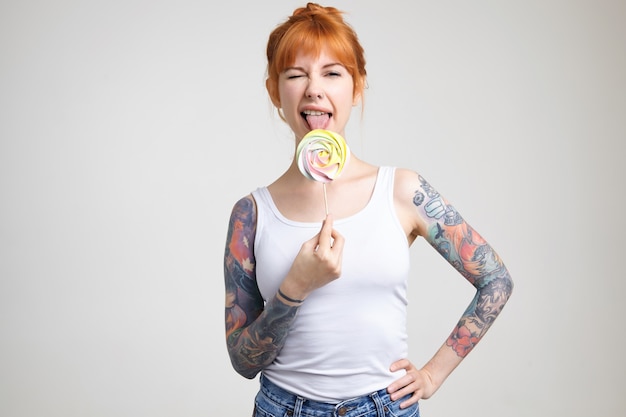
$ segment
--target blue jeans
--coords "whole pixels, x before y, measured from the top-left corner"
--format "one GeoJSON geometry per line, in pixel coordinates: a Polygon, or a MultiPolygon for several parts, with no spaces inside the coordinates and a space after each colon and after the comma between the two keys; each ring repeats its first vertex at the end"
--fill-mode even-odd
{"type": "Polygon", "coordinates": [[[419,417],[419,405],[415,404],[405,409],[400,409],[400,403],[407,399],[392,401],[388,393],[383,389],[364,396],[334,404],[319,402],[304,398],[278,387],[261,374],[260,381],[261,387],[255,399],[255,406],[253,417],[419,417]]]}

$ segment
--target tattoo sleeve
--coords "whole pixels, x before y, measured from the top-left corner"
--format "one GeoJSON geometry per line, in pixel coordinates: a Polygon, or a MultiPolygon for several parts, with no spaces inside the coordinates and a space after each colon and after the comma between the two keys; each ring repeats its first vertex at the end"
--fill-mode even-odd
{"type": "Polygon", "coordinates": [[[459,357],[465,357],[481,339],[490,327],[503,308],[511,294],[513,287],[513,282],[503,262],[492,248],[461,216],[447,201],[420,176],[421,185],[413,197],[413,204],[421,210],[427,220],[426,239],[450,264],[474,286],[477,291],[475,296],[446,342],[446,345],[453,349],[459,357]]]}
{"type": "Polygon", "coordinates": [[[226,341],[231,362],[235,370],[246,378],[254,378],[257,373],[272,362],[282,347],[298,307],[289,306],[274,297],[265,304],[256,282],[254,250],[253,249],[256,230],[256,209],[251,196],[238,201],[231,214],[227,236],[224,260],[225,297],[225,319],[226,341]]]}

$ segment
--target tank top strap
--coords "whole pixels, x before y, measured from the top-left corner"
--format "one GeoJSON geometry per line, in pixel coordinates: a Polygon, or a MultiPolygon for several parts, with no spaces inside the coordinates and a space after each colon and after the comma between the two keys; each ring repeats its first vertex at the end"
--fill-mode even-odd
{"type": "Polygon", "coordinates": [[[371,206],[373,204],[378,205],[385,205],[389,208],[393,208],[394,189],[395,167],[385,166],[380,166],[378,172],[375,186],[370,203],[371,206]]]}

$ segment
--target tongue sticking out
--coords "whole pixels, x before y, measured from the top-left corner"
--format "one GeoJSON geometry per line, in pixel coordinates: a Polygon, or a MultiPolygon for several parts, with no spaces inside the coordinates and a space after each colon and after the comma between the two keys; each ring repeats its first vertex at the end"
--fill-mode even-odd
{"type": "Polygon", "coordinates": [[[326,114],[318,115],[307,115],[306,118],[307,122],[309,126],[312,130],[319,129],[325,129],[328,123],[330,116],[328,113],[324,113],[326,114]]]}

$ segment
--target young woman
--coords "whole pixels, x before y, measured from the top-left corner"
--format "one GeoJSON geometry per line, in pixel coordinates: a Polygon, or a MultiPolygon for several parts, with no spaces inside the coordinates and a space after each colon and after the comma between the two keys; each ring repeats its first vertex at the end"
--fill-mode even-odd
{"type": "MultiPolygon", "coordinates": [[[[419,416],[418,400],[429,398],[485,334],[509,298],[514,285],[505,266],[493,249],[425,179],[411,170],[371,165],[352,154],[341,175],[326,187],[331,214],[325,215],[321,184],[302,176],[295,159],[283,175],[267,187],[260,187],[234,204],[228,231],[224,263],[226,298],[226,341],[234,370],[250,379],[260,373],[261,386],[255,401],[255,416],[419,416]],[[475,296],[444,344],[424,366],[416,367],[407,357],[406,286],[409,269],[409,247],[419,236],[425,239],[477,289],[475,296]]],[[[343,135],[353,107],[360,102],[366,81],[365,58],[357,37],[337,9],[310,3],[299,9],[271,33],[267,47],[267,90],[280,115],[293,131],[296,145],[312,129],[323,129],[343,135]]]]}

